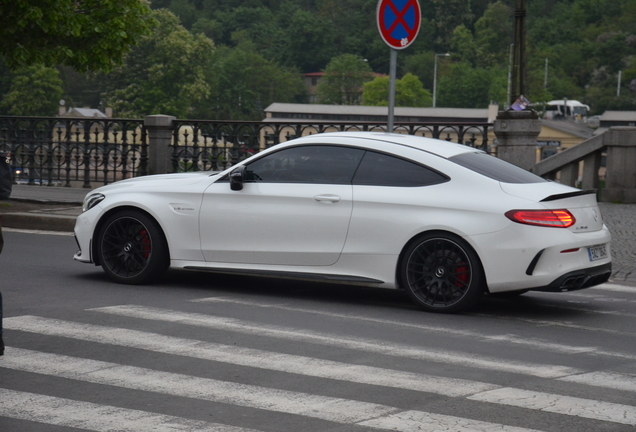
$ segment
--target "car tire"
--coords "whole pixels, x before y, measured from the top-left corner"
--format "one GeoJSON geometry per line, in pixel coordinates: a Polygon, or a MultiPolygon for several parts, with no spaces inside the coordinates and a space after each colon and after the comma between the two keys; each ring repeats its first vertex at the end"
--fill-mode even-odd
{"type": "Polygon", "coordinates": [[[151,282],[163,275],[169,266],[169,251],[163,232],[155,220],[143,212],[132,209],[118,211],[110,216],[102,225],[97,238],[97,254],[99,262],[108,276],[117,282],[127,284],[142,284],[151,282]]]}
{"type": "Polygon", "coordinates": [[[400,278],[402,287],[405,288],[411,299],[427,311],[446,313],[460,312],[474,307],[484,292],[485,280],[484,273],[479,258],[472,248],[462,239],[449,233],[427,233],[417,238],[408,245],[404,252],[400,267],[400,278]]]}

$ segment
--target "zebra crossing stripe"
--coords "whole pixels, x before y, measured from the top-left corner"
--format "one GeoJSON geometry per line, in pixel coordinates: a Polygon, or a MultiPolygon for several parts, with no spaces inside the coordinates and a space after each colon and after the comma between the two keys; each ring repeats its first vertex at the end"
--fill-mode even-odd
{"type": "MultiPolygon", "coordinates": [[[[402,411],[398,408],[378,404],[228,382],[91,360],[14,348],[9,348],[1,366],[5,368],[99,384],[229,404],[326,420],[341,424],[356,425],[399,432],[452,430],[456,432],[541,432],[534,430],[511,427],[504,425],[418,411],[402,411]]],[[[198,431],[241,432],[245,430],[206,423],[204,428],[193,424],[184,424],[183,419],[116,408],[37,395],[27,394],[14,398],[11,390],[0,389],[0,415],[10,417],[101,431],[119,430],[113,422],[126,422],[129,429],[138,432],[198,431]],[[107,424],[100,424],[101,416],[107,414],[113,418],[107,424]],[[51,421],[48,417],[49,412],[55,412],[56,416],[51,421]],[[156,420],[160,427],[149,429],[156,420]],[[184,427],[170,429],[173,423],[184,427]],[[67,411],[71,413],[66,421],[67,411]]]]}
{"type": "MultiPolygon", "coordinates": [[[[214,344],[191,340],[186,340],[142,332],[88,325],[35,317],[24,316],[9,318],[6,327],[15,330],[21,330],[56,336],[61,336],[103,343],[107,343],[128,341],[124,346],[146,349],[166,353],[190,356],[193,348],[198,348],[204,353],[214,344]],[[141,340],[137,345],[133,340],[141,340]],[[173,349],[168,347],[174,343],[173,349]]],[[[491,386],[497,388],[466,395],[467,399],[552,412],[562,414],[626,424],[636,424],[636,407],[579,398],[574,398],[545,393],[530,392],[519,389],[491,386]]],[[[64,372],[67,378],[87,380],[88,376],[107,374],[111,380],[93,382],[127,387],[138,380],[142,390],[165,392],[172,395],[170,388],[164,389],[165,382],[174,381],[177,388],[186,382],[185,378],[169,379],[174,373],[152,380],[161,390],[143,387],[145,378],[138,377],[153,374],[153,371],[141,372],[135,368],[103,363],[95,367],[96,361],[77,359],[69,370],[64,372]],[[82,362],[91,366],[87,369],[81,367],[82,362]],[[131,378],[120,378],[129,374],[131,378]],[[93,372],[92,367],[98,370],[93,372]]],[[[46,354],[37,355],[31,352],[27,357],[28,361],[20,360],[16,362],[13,354],[7,359],[3,360],[2,366],[35,373],[42,373],[51,364],[61,364],[53,357],[47,359],[46,354]],[[29,362],[36,362],[29,370],[29,362]]],[[[361,402],[349,401],[353,406],[347,406],[347,403],[335,403],[340,408],[344,407],[344,412],[339,411],[331,417],[317,417],[338,422],[351,423],[351,418],[347,421],[338,420],[339,416],[346,416],[356,412],[357,404],[363,404],[362,415],[355,418],[374,418],[384,412],[379,407],[384,407],[387,414],[394,408],[377,405],[368,408],[361,402]]],[[[214,383],[214,387],[226,389],[230,393],[238,388],[247,395],[252,395],[251,391],[238,384],[227,383],[223,385],[214,383]]],[[[192,393],[185,392],[179,396],[195,397],[201,387],[209,384],[196,383],[190,386],[192,393]]],[[[597,377],[586,381],[584,373],[576,382],[594,385],[603,385],[597,377]]],[[[238,405],[247,399],[242,396],[236,396],[237,402],[232,398],[225,400],[209,399],[238,405]]],[[[275,410],[266,402],[264,406],[255,401],[247,405],[256,408],[275,410]]],[[[266,390],[267,394],[280,392],[283,390],[266,390]]],[[[50,373],[57,376],[57,370],[54,366],[50,373]]],[[[291,413],[300,414],[304,411],[292,411],[291,413]]],[[[203,354],[197,358],[207,358],[203,354]]],[[[332,415],[326,412],[321,415],[332,415]]],[[[198,380],[191,376],[190,380],[198,380]]],[[[312,401],[310,405],[318,402],[312,401]]]]}
{"type": "Polygon", "coordinates": [[[467,395],[499,387],[492,384],[399,371],[375,367],[350,364],[339,362],[207,342],[198,341],[132,330],[82,324],[36,317],[23,316],[6,319],[5,328],[36,333],[102,343],[208,360],[316,377],[425,392],[454,397],[467,395]]]}
{"type": "Polygon", "coordinates": [[[207,432],[259,432],[253,429],[248,429],[147,412],[66,399],[5,389],[0,388],[0,417],[4,417],[98,432],[128,431],[143,432],[184,432],[188,431],[207,432]]]}
{"type": "Polygon", "coordinates": [[[213,316],[195,313],[187,313],[163,309],[131,305],[116,306],[90,309],[98,312],[141,319],[179,323],[179,324],[232,331],[261,336],[265,336],[363,351],[396,357],[458,365],[462,366],[548,378],[554,378],[576,374],[584,372],[571,367],[550,365],[545,365],[508,361],[458,352],[441,351],[430,347],[424,349],[417,347],[375,340],[352,338],[337,334],[319,333],[269,325],[248,323],[236,319],[213,316]]]}
{"type": "Polygon", "coordinates": [[[613,284],[605,283],[606,284],[599,285],[591,288],[591,289],[596,290],[603,290],[616,292],[635,293],[636,293],[636,287],[630,286],[613,284]]]}
{"type": "Polygon", "coordinates": [[[632,392],[636,392],[636,376],[610,372],[592,372],[588,373],[559,378],[558,380],[613,389],[632,392]]]}
{"type": "Polygon", "coordinates": [[[636,407],[560,395],[510,388],[500,388],[471,396],[467,399],[478,401],[512,406],[560,414],[630,425],[636,425],[636,407]]]}
{"type": "Polygon", "coordinates": [[[405,411],[387,416],[358,423],[358,425],[380,429],[391,430],[398,430],[402,432],[438,432],[442,431],[463,432],[530,432],[530,430],[506,425],[496,424],[481,421],[419,411],[405,411]]]}
{"type": "Polygon", "coordinates": [[[303,416],[347,424],[351,424],[399,411],[395,408],[379,404],[322,396],[245,384],[159,371],[107,362],[11,348],[0,365],[5,368],[86,382],[189,398],[303,416]]]}

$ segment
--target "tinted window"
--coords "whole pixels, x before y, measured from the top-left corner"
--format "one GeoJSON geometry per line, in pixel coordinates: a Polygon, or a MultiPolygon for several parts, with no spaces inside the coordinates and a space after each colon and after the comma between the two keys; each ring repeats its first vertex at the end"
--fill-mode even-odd
{"type": "Polygon", "coordinates": [[[364,153],[364,150],[335,146],[303,146],[288,148],[268,155],[251,163],[247,167],[246,180],[258,182],[296,183],[335,184],[350,184],[354,173],[364,153]]]}
{"type": "Polygon", "coordinates": [[[437,172],[423,166],[395,157],[384,154],[367,151],[354,178],[354,184],[359,185],[391,186],[404,187],[414,187],[425,186],[447,182],[449,178],[437,172]]]}
{"type": "Polygon", "coordinates": [[[498,181],[508,183],[536,183],[545,182],[546,180],[530,172],[497,158],[484,153],[471,152],[454,156],[448,159],[471,170],[498,181]]]}

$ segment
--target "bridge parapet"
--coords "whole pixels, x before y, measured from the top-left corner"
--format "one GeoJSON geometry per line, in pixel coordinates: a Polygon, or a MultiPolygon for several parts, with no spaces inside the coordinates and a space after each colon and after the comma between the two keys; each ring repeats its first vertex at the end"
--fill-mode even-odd
{"type": "Polygon", "coordinates": [[[636,203],[636,127],[613,127],[602,134],[589,139],[573,147],[545,159],[535,165],[531,171],[542,177],[554,180],[558,179],[560,183],[580,187],[584,189],[600,189],[599,200],[607,202],[636,203]],[[607,156],[604,188],[600,188],[601,184],[599,174],[603,155],[607,156]]]}

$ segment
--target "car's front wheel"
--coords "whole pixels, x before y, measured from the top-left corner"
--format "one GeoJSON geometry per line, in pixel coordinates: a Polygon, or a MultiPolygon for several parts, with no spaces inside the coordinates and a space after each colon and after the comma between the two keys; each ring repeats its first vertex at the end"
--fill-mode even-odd
{"type": "Polygon", "coordinates": [[[166,240],[161,229],[154,219],[140,211],[132,209],[118,211],[110,216],[102,225],[97,238],[97,251],[99,263],[110,278],[120,283],[131,284],[141,284],[151,282],[164,274],[169,265],[169,254],[166,240]]]}
{"type": "Polygon", "coordinates": [[[481,264],[476,254],[470,246],[460,238],[448,233],[430,233],[421,236],[411,243],[405,251],[400,267],[401,283],[413,300],[426,310],[446,313],[462,311],[474,306],[484,292],[484,278],[481,264]]]}

